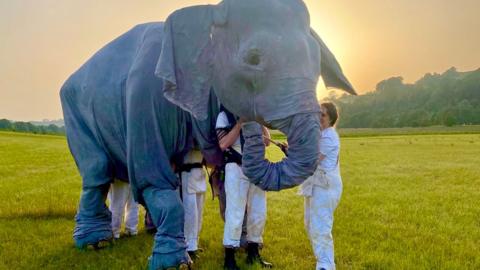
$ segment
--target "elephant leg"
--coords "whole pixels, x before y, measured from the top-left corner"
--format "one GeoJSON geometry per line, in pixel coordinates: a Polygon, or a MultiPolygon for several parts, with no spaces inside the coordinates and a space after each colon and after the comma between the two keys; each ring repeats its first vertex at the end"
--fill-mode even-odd
{"type": "Polygon", "coordinates": [[[149,212],[157,229],[154,239],[154,244],[152,254],[149,260],[149,269],[152,270],[166,269],[170,267],[176,267],[182,264],[189,264],[191,261],[186,250],[187,246],[185,241],[183,229],[184,225],[184,211],[178,190],[174,190],[160,189],[156,187],[150,186],[143,190],[143,197],[149,212]]]}
{"type": "Polygon", "coordinates": [[[79,207],[75,219],[76,223],[73,235],[75,243],[78,248],[85,248],[89,246],[97,247],[106,241],[111,241],[112,237],[111,220],[111,214],[105,203],[111,180],[109,159],[103,148],[99,144],[96,137],[83,117],[75,98],[76,89],[63,86],[61,93],[61,98],[64,115],[67,139],[70,150],[74,158],[82,178],[82,190],[79,207]]]}
{"type": "Polygon", "coordinates": [[[106,184],[95,187],[84,187],[82,191],[79,208],[76,217],[75,216],[76,223],[73,236],[77,247],[82,248],[92,247],[96,249],[101,247],[106,243],[111,243],[113,237],[111,225],[111,214],[105,203],[107,192],[108,194],[109,184],[106,184]]]}

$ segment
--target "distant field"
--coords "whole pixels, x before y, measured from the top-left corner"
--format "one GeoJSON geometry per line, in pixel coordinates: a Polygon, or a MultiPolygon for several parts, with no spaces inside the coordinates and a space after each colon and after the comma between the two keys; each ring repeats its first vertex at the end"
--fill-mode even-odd
{"type": "MultiPolygon", "coordinates": [[[[343,196],[335,216],[334,233],[337,269],[480,269],[480,134],[475,131],[464,131],[473,134],[457,134],[449,129],[449,135],[403,135],[391,136],[392,130],[375,137],[374,130],[351,132],[355,137],[342,137],[341,167],[344,184],[343,196]]],[[[74,248],[72,239],[73,221],[80,192],[81,181],[67,147],[65,138],[60,136],[45,136],[0,132],[0,269],[144,269],[152,246],[152,237],[144,232],[142,225],[138,237],[118,240],[114,247],[96,252],[84,252],[74,248]]],[[[275,269],[314,270],[315,261],[303,227],[303,200],[294,190],[268,194],[268,216],[263,254],[276,265],[275,269]]],[[[200,242],[205,251],[196,269],[222,269],[222,223],[218,214],[218,203],[208,195],[206,203],[205,220],[200,242]]],[[[271,147],[266,156],[274,161],[283,158],[277,149],[271,147]]],[[[246,256],[241,253],[240,262],[246,256]]],[[[243,263],[241,269],[248,269],[243,263]]]]}
{"type": "MultiPolygon", "coordinates": [[[[405,135],[424,135],[433,134],[437,135],[441,134],[445,135],[450,134],[480,134],[480,125],[470,125],[466,126],[455,126],[451,127],[441,126],[421,127],[393,128],[345,128],[339,129],[340,137],[358,137],[386,136],[405,135]]],[[[272,131],[272,136],[278,139],[282,139],[286,137],[281,133],[282,132],[277,131],[272,131]]]]}
{"type": "Polygon", "coordinates": [[[360,128],[356,129],[346,128],[339,130],[341,136],[345,137],[366,136],[374,136],[397,135],[426,135],[433,134],[431,135],[448,134],[480,134],[480,125],[471,125],[469,126],[455,126],[451,127],[441,126],[424,127],[396,128],[360,128]]]}

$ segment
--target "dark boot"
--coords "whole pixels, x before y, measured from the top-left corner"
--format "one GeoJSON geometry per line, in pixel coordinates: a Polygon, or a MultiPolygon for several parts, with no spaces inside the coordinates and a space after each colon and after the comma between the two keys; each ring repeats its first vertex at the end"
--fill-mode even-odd
{"type": "Polygon", "coordinates": [[[194,251],[188,251],[188,253],[192,261],[194,261],[194,262],[198,260],[200,257],[198,253],[198,250],[194,251]]]}
{"type": "Polygon", "coordinates": [[[224,269],[227,270],[239,270],[241,269],[237,266],[235,258],[235,249],[233,248],[225,248],[225,252],[224,269]]]}
{"type": "Polygon", "coordinates": [[[246,259],[247,264],[253,264],[257,262],[263,267],[266,268],[272,268],[273,266],[272,264],[264,260],[263,259],[260,255],[259,250],[259,244],[257,243],[248,243],[247,252],[247,261],[246,259]]]}

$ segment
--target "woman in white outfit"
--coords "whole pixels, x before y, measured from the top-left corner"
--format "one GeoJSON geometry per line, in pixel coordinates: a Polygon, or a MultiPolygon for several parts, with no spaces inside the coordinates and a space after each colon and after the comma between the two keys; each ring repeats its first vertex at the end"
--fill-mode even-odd
{"type": "Polygon", "coordinates": [[[192,259],[194,260],[198,258],[198,249],[199,235],[201,230],[203,217],[203,210],[205,197],[205,193],[207,188],[206,183],[206,175],[202,165],[203,157],[199,149],[194,149],[189,152],[184,159],[184,164],[181,168],[182,194],[182,197],[185,215],[184,232],[187,245],[187,251],[192,259]]]}
{"type": "Polygon", "coordinates": [[[339,156],[340,144],[339,137],[334,127],[337,121],[338,117],[337,109],[333,103],[323,103],[321,106],[320,122],[322,135],[319,144],[320,151],[319,164],[314,174],[303,183],[300,189],[300,193],[305,197],[305,226],[317,261],[316,270],[331,270],[335,269],[334,254],[334,249],[332,233],[334,212],[339,202],[342,192],[342,182],[339,167],[339,156]]]}
{"type": "MultiPolygon", "coordinates": [[[[239,248],[242,232],[242,226],[246,212],[247,246],[247,264],[259,263],[264,267],[271,267],[271,264],[263,260],[259,253],[259,247],[263,242],[263,234],[266,218],[266,195],[265,191],[250,183],[248,179],[242,172],[241,163],[242,144],[241,127],[242,121],[237,119],[229,112],[224,107],[218,116],[216,124],[217,134],[220,147],[225,153],[226,160],[225,173],[225,185],[226,201],[225,220],[223,244],[225,248],[225,254],[224,269],[231,270],[239,269],[236,263],[235,256],[235,250],[239,248]]],[[[268,131],[264,130],[264,135],[268,136],[268,131]]]]}
{"type": "Polygon", "coordinates": [[[108,194],[108,198],[110,202],[109,208],[112,214],[112,222],[111,224],[114,238],[119,240],[121,231],[121,225],[125,217],[125,234],[128,236],[132,236],[137,235],[138,231],[138,221],[139,219],[138,214],[139,208],[138,203],[134,200],[131,188],[129,183],[119,180],[115,179],[111,186],[108,194]]]}

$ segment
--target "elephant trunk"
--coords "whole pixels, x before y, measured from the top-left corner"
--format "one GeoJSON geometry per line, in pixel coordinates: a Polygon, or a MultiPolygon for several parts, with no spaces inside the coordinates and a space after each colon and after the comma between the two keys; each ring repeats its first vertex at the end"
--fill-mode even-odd
{"type": "Polygon", "coordinates": [[[289,146],[288,157],[277,163],[272,163],[265,159],[265,146],[263,142],[262,132],[262,128],[257,122],[249,122],[244,124],[242,128],[245,141],[242,164],[244,173],[250,181],[264,190],[277,191],[294,187],[304,182],[307,178],[313,174],[318,163],[319,150],[318,143],[320,136],[320,130],[318,116],[314,113],[307,114],[298,114],[288,118],[280,120],[276,120],[270,123],[273,127],[278,129],[287,135],[289,146]]]}

